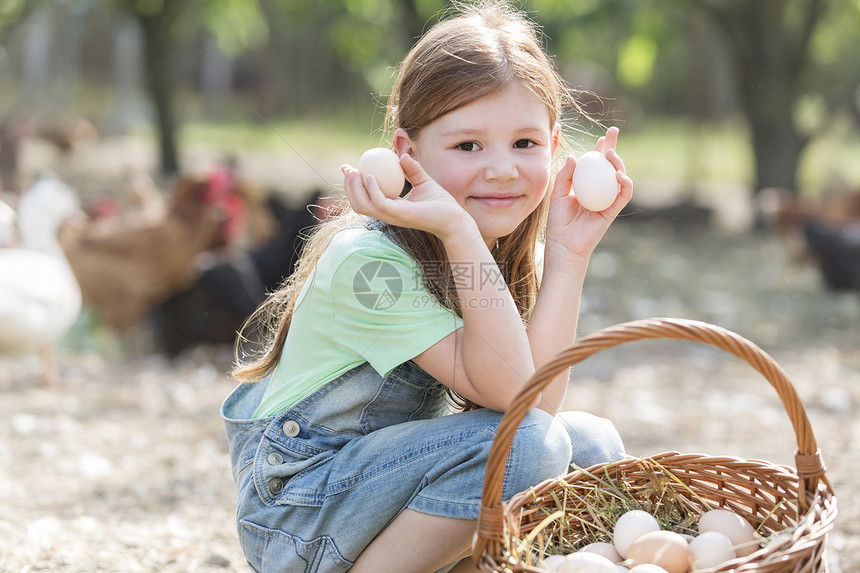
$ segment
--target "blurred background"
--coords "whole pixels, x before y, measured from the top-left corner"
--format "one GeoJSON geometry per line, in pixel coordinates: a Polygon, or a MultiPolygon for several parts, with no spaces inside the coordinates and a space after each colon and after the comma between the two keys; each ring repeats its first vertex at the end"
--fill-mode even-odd
{"type": "MultiPolygon", "coordinates": [[[[4,0],[0,6],[0,72],[4,86],[0,108],[4,122],[4,158],[14,154],[15,141],[38,138],[62,145],[129,138],[150,150],[143,167],[154,176],[179,174],[193,167],[193,152],[201,148],[226,153],[272,152],[285,157],[360,147],[376,140],[395,65],[444,5],[443,0],[331,0],[313,3],[271,0],[4,0]]],[[[855,161],[860,118],[858,5],[854,0],[717,1],[532,0],[521,3],[544,28],[550,53],[571,85],[599,96],[583,95],[586,109],[605,124],[622,126],[631,168],[640,181],[696,195],[715,183],[743,189],[748,196],[766,187],[781,187],[806,197],[817,197],[836,186],[857,187],[860,171],[855,161]],[[659,162],[650,155],[655,146],[663,151],[659,162]]],[[[38,165],[18,165],[4,159],[4,189],[15,192],[38,165]]],[[[595,132],[589,123],[572,116],[569,126],[577,143],[590,148],[590,137],[576,137],[577,131],[595,132]]]]}
{"type": "MultiPolygon", "coordinates": [[[[9,415],[0,426],[0,570],[151,571],[245,570],[233,532],[231,479],[217,406],[234,385],[228,375],[237,328],[292,269],[305,231],[328,214],[329,197],[339,195],[341,163],[355,163],[364,149],[386,143],[382,119],[398,61],[449,2],[418,0],[0,0],[0,396],[9,415]]],[[[568,113],[563,127],[573,154],[588,150],[609,125],[621,127],[619,150],[635,183],[635,198],[597,249],[584,290],[581,333],[635,318],[674,316],[704,320],[735,330],[769,350],[790,371],[812,418],[840,498],[840,529],[832,538],[831,572],[860,570],[860,513],[854,500],[860,492],[857,407],[860,392],[860,0],[525,0],[518,2],[543,27],[548,50],[592,119],[568,113]]],[[[569,406],[612,417],[636,455],[686,448],[792,463],[792,433],[778,400],[748,372],[737,373],[713,354],[673,347],[606,353],[578,369],[582,385],[571,387],[569,406]]]]}

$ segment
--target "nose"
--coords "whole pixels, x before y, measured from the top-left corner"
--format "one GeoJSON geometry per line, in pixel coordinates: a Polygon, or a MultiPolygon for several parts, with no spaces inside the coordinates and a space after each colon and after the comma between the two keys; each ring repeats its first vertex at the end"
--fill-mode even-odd
{"type": "Polygon", "coordinates": [[[509,151],[498,151],[487,155],[487,163],[484,170],[484,177],[487,182],[505,182],[513,180],[518,177],[518,170],[516,160],[509,151]]]}

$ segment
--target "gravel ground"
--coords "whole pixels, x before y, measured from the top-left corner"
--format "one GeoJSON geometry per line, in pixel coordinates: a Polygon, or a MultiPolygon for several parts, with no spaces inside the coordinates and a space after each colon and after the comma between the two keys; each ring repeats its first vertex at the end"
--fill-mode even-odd
{"type": "MultiPolygon", "coordinates": [[[[234,385],[225,374],[231,357],[227,349],[196,350],[171,363],[157,356],[125,356],[96,342],[81,343],[83,326],[68,338],[59,355],[66,384],[48,388],[37,383],[41,364],[35,356],[0,358],[0,391],[5,415],[0,420],[0,571],[119,571],[174,572],[247,571],[233,528],[233,487],[218,406],[234,385]]],[[[719,324],[746,336],[771,353],[790,375],[807,409],[839,501],[840,512],[827,556],[833,573],[860,572],[860,420],[855,414],[860,398],[860,296],[823,292],[815,269],[789,263],[779,242],[772,238],[698,231],[689,235],[654,225],[646,227],[623,221],[616,225],[594,258],[583,304],[582,334],[625,320],[655,316],[689,317],[719,324]]],[[[569,406],[613,418],[634,456],[669,450],[735,455],[793,465],[794,437],[778,397],[757,373],[736,358],[686,342],[648,341],[602,352],[577,366],[567,401],[569,406]]]]}

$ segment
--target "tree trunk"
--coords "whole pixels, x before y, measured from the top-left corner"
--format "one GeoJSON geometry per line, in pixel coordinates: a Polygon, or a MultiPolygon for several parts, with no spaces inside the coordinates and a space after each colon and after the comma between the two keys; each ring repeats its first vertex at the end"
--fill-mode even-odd
{"type": "Polygon", "coordinates": [[[755,163],[754,194],[768,187],[783,187],[797,194],[796,179],[800,156],[809,139],[798,130],[794,122],[793,111],[800,95],[803,72],[808,60],[809,39],[824,9],[820,0],[805,0],[789,6],[787,0],[735,0],[730,3],[721,4],[700,2],[716,19],[727,35],[738,74],[743,110],[750,126],[755,163]],[[798,5],[806,17],[792,20],[786,13],[798,5]]]}
{"type": "Polygon", "coordinates": [[[416,0],[404,0],[401,2],[402,10],[402,14],[400,30],[403,37],[402,42],[406,50],[410,49],[417,41],[429,27],[425,18],[419,12],[416,0]]]}
{"type": "Polygon", "coordinates": [[[173,30],[179,11],[179,0],[165,0],[160,11],[153,14],[135,13],[142,26],[144,36],[145,70],[148,90],[156,112],[156,118],[159,136],[160,159],[161,173],[167,177],[179,173],[179,163],[176,139],[178,124],[175,113],[175,91],[178,79],[175,58],[175,43],[173,39],[173,30]]]}

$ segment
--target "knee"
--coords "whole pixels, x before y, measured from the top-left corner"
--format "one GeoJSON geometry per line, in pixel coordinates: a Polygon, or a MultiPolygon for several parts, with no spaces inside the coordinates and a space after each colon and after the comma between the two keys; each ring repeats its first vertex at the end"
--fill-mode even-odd
{"type": "Polygon", "coordinates": [[[593,465],[617,461],[625,457],[625,452],[622,440],[617,430],[610,420],[584,412],[571,412],[560,412],[556,417],[568,435],[572,448],[570,463],[582,468],[586,468],[593,465]]]}
{"type": "Polygon", "coordinates": [[[571,457],[571,442],[565,427],[548,413],[538,409],[532,409],[526,416],[516,431],[505,475],[504,495],[506,499],[517,492],[522,491],[547,479],[567,473],[571,457]]]}

